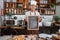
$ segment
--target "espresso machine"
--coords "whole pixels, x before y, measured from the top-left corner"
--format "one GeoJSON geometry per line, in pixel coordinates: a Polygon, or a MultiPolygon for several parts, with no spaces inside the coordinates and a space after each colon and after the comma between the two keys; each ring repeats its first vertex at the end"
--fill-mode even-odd
{"type": "Polygon", "coordinates": [[[18,25],[20,28],[20,26],[25,27],[25,20],[24,22],[25,16],[23,15],[14,15],[18,18],[15,20],[15,25],[18,25]]]}

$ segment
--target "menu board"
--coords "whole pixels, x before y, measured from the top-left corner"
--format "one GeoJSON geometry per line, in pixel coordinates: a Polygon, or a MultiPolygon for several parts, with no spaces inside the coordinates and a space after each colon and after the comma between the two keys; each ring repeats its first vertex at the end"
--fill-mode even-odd
{"type": "Polygon", "coordinates": [[[39,29],[38,24],[38,16],[28,16],[28,27],[27,25],[28,30],[38,30],[39,29]]]}

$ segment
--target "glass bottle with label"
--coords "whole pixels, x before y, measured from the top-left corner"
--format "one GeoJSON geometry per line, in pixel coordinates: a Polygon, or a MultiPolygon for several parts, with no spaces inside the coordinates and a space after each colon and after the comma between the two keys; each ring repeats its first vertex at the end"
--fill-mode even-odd
{"type": "Polygon", "coordinates": [[[12,7],[12,15],[14,13],[14,9],[12,7]]]}
{"type": "Polygon", "coordinates": [[[16,14],[16,9],[14,9],[14,14],[16,14]]]}
{"type": "Polygon", "coordinates": [[[14,9],[15,6],[14,2],[12,6],[13,6],[14,9]]]}
{"type": "Polygon", "coordinates": [[[9,13],[11,13],[11,9],[9,7],[9,13]]]}
{"type": "Polygon", "coordinates": [[[8,5],[10,4],[6,3],[6,7],[8,7],[8,5]]]}
{"type": "Polygon", "coordinates": [[[6,13],[9,13],[9,11],[6,7],[6,13]]]}

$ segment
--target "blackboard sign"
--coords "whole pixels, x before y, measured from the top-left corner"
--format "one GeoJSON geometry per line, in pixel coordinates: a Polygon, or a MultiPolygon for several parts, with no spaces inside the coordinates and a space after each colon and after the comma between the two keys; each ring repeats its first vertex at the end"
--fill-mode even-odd
{"type": "Polygon", "coordinates": [[[28,30],[39,30],[38,23],[38,16],[28,16],[28,27],[27,25],[28,30]]]}

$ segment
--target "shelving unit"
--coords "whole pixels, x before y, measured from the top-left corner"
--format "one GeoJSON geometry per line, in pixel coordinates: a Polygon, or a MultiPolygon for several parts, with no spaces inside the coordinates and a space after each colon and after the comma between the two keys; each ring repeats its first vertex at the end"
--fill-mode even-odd
{"type": "MultiPolygon", "coordinates": [[[[4,4],[4,14],[7,13],[17,14],[21,14],[24,13],[22,12],[26,10],[30,10],[29,7],[29,0],[16,0],[16,2],[12,2],[12,1],[9,2],[5,1],[4,4]]],[[[56,0],[36,0],[37,2],[37,8],[39,13],[43,15],[54,15],[55,14],[55,10],[57,9],[51,7],[52,2],[54,4],[56,4],[56,0]]]]}
{"type": "Polygon", "coordinates": [[[12,2],[12,1],[9,2],[5,1],[4,4],[4,14],[8,13],[15,14],[22,14],[24,9],[27,9],[28,7],[28,0],[16,0],[16,2],[12,2]]]}
{"type": "Polygon", "coordinates": [[[20,14],[21,13],[20,10],[23,10],[21,9],[23,8],[18,8],[18,5],[20,7],[19,4],[14,2],[15,3],[11,2],[4,2],[5,6],[4,7],[5,13],[9,13],[16,14],[20,14]]]}
{"type": "MultiPolygon", "coordinates": [[[[55,13],[56,8],[55,10],[55,8],[51,8],[52,3],[55,4],[56,4],[56,0],[39,0],[41,1],[36,0],[38,3],[38,9],[39,7],[38,11],[41,13],[39,14],[46,15],[54,15],[55,13]]],[[[53,6],[54,6],[54,5],[53,4],[53,6]]]]}

